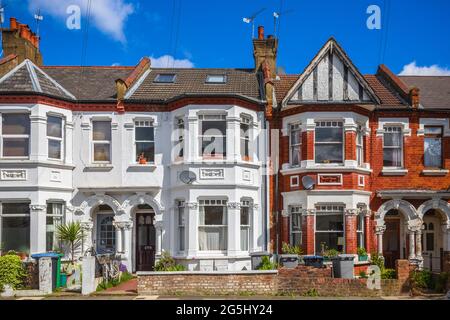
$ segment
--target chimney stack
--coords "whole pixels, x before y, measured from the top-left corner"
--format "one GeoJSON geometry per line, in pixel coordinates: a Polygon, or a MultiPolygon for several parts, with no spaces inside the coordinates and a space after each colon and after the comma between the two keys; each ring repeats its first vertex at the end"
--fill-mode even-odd
{"type": "Polygon", "coordinates": [[[259,26],[258,29],[258,40],[264,40],[264,26],[259,26]]]}
{"type": "Polygon", "coordinates": [[[418,109],[420,105],[420,92],[419,88],[416,87],[412,87],[410,91],[410,96],[411,104],[414,109],[418,109]]]}
{"type": "Polygon", "coordinates": [[[272,77],[276,77],[276,63],[278,44],[278,40],[272,36],[265,38],[263,26],[258,26],[258,38],[253,40],[254,53],[255,67],[255,71],[263,71],[263,63],[265,62],[268,66],[272,77]]]}
{"type": "Polygon", "coordinates": [[[4,28],[1,30],[2,34],[4,56],[13,55],[17,55],[19,64],[26,59],[30,60],[38,66],[42,65],[42,56],[39,49],[39,37],[31,31],[28,25],[20,23],[16,18],[12,17],[10,19],[10,28],[4,28]]]}

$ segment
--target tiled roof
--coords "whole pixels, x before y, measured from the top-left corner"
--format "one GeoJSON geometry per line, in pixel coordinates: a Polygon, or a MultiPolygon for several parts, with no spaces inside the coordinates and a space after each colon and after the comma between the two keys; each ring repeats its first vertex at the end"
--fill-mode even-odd
{"type": "Polygon", "coordinates": [[[130,95],[129,100],[141,100],[166,101],[182,95],[238,95],[256,100],[260,100],[260,89],[257,72],[256,74],[253,69],[169,69],[155,68],[150,71],[145,79],[141,82],[136,90],[130,95]],[[175,74],[175,79],[174,83],[155,83],[154,81],[158,74],[175,74]],[[219,75],[226,75],[226,83],[222,84],[218,84],[206,83],[207,75],[219,75]]]}
{"type": "Polygon", "coordinates": [[[421,105],[425,108],[441,108],[450,109],[450,76],[400,76],[398,77],[410,87],[414,86],[420,88],[420,101],[421,105]]]}
{"type": "Polygon", "coordinates": [[[378,97],[380,98],[382,106],[407,106],[402,100],[399,95],[389,88],[378,75],[365,75],[364,77],[375,92],[378,97]]]}
{"type": "Polygon", "coordinates": [[[77,67],[65,66],[51,67],[42,67],[45,72],[57,81],[74,95],[79,100],[115,100],[116,96],[116,87],[115,80],[119,79],[126,79],[133,71],[135,67],[77,67]]]}
{"type": "Polygon", "coordinates": [[[298,79],[300,75],[279,75],[275,81],[274,82],[276,97],[277,102],[280,104],[288,92],[298,79]]]}
{"type": "Polygon", "coordinates": [[[36,93],[41,93],[66,99],[73,99],[74,97],[70,92],[59,84],[56,80],[52,78],[35,65],[29,60],[25,60],[15,68],[3,76],[0,80],[0,92],[17,93],[31,92],[36,93]]]}

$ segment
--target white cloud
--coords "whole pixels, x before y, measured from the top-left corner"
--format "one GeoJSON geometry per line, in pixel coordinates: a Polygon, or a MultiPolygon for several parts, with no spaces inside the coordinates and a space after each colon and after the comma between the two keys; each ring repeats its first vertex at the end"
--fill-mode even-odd
{"type": "Polygon", "coordinates": [[[121,64],[117,62],[114,63],[113,62],[111,66],[120,66],[121,64]]]}
{"type": "MultiPolygon", "coordinates": [[[[134,11],[134,6],[126,0],[91,0],[91,26],[94,26],[104,33],[110,36],[114,39],[123,43],[127,42],[124,32],[125,23],[127,19],[134,11]]],[[[29,0],[29,9],[33,14],[39,9],[41,10],[41,14],[57,17],[66,20],[69,16],[66,12],[68,6],[72,5],[76,5],[80,6],[82,16],[86,15],[88,0],[29,0]]],[[[83,24],[81,24],[81,28],[83,28],[83,24]]]]}
{"type": "Polygon", "coordinates": [[[150,57],[151,61],[151,66],[157,68],[190,68],[194,67],[194,63],[191,61],[187,59],[174,59],[174,57],[169,55],[164,55],[157,58],[153,57],[150,57]]]}
{"type": "Polygon", "coordinates": [[[409,75],[430,76],[446,76],[450,75],[450,69],[445,68],[439,66],[435,64],[430,66],[418,66],[416,65],[416,61],[414,61],[409,64],[405,65],[399,75],[403,75],[404,76],[409,75]]]}

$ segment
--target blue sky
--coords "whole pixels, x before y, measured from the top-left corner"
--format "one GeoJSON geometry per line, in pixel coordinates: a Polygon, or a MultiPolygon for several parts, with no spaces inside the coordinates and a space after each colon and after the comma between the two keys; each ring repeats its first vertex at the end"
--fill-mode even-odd
{"type": "Polygon", "coordinates": [[[154,64],[162,66],[229,67],[243,68],[253,66],[251,35],[251,26],[243,22],[242,18],[262,8],[268,8],[256,19],[256,25],[265,25],[267,35],[273,32],[273,11],[293,10],[281,18],[278,65],[284,67],[287,73],[300,73],[330,36],[335,37],[362,73],[374,73],[379,63],[384,63],[396,73],[400,73],[406,65],[410,73],[442,74],[450,73],[450,1],[444,0],[349,0],[345,1],[327,0],[318,1],[296,0],[158,0],[92,0],[91,18],[87,29],[86,9],[88,0],[1,0],[5,6],[5,20],[7,25],[11,15],[35,29],[34,13],[39,7],[45,20],[40,24],[41,46],[45,65],[80,65],[82,61],[86,65],[134,65],[144,56],[153,57],[154,64]],[[79,4],[83,13],[80,30],[69,30],[66,26],[66,9],[69,4],[79,4]],[[369,30],[366,26],[366,21],[369,16],[366,12],[369,5],[378,5],[381,10],[381,30],[369,30]],[[82,59],[82,44],[87,34],[86,57],[82,59]],[[176,62],[166,61],[165,55],[175,57],[176,62]]]}

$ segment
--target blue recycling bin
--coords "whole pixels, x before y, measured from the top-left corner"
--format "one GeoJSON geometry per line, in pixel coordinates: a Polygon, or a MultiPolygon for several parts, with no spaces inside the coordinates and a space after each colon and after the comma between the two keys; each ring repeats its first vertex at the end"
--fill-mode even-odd
{"type": "Polygon", "coordinates": [[[305,264],[305,266],[312,266],[316,268],[323,268],[323,262],[324,258],[321,256],[311,255],[307,256],[309,255],[305,256],[303,256],[303,260],[305,264]]]}
{"type": "Polygon", "coordinates": [[[52,290],[55,291],[55,289],[60,287],[60,278],[61,260],[62,254],[60,254],[52,252],[47,252],[45,253],[40,253],[31,255],[31,258],[35,259],[39,264],[39,259],[42,258],[51,258],[52,260],[52,290]]]}

